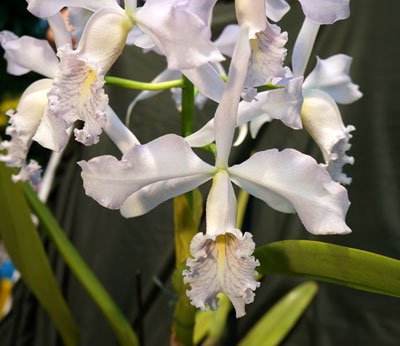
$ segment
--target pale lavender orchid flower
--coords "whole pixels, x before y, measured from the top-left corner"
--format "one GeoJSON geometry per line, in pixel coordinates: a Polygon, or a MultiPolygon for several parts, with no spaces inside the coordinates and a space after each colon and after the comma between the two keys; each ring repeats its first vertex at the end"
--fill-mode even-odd
{"type": "MultiPolygon", "coordinates": [[[[217,293],[224,292],[234,305],[237,318],[245,314],[245,304],[252,302],[254,298],[254,290],[260,285],[254,279],[257,262],[252,255],[255,246],[249,233],[242,234],[236,227],[236,199],[232,186],[232,182],[262,200],[275,209],[287,213],[297,212],[306,229],[313,234],[341,234],[351,232],[344,220],[349,204],[346,190],[339,184],[332,181],[328,173],[310,157],[290,148],[281,152],[274,149],[257,153],[241,164],[229,167],[228,160],[236,125],[237,111],[251,54],[249,38],[254,38],[260,27],[265,23],[264,18],[257,19],[258,7],[238,8],[239,12],[240,34],[234,51],[225,92],[215,114],[215,132],[217,156],[215,165],[209,165],[198,157],[183,138],[175,135],[166,135],[144,145],[135,145],[119,160],[112,156],[103,156],[77,163],[82,167],[82,176],[86,193],[106,208],[119,209],[126,218],[142,215],[168,199],[191,190],[212,178],[213,184],[207,200],[207,234],[197,233],[191,244],[191,253],[194,258],[188,260],[189,270],[184,272],[184,281],[192,287],[187,293],[193,305],[204,310],[217,308],[217,293]]],[[[245,2],[238,1],[239,6],[245,2]]]]}
{"type": "MultiPolygon", "coordinates": [[[[48,77],[34,83],[25,90],[19,102],[16,113],[10,111],[10,125],[7,129],[7,134],[11,136],[11,140],[2,142],[1,149],[6,149],[8,153],[0,156],[0,160],[5,162],[8,166],[21,168],[20,172],[13,180],[31,180],[34,185],[38,185],[40,180],[40,166],[33,161],[26,165],[26,158],[33,139],[44,147],[59,152],[67,143],[69,136],[66,131],[77,118],[85,121],[85,126],[83,130],[74,130],[78,140],[83,135],[85,144],[95,143],[101,131],[105,129],[109,136],[116,138],[116,143],[119,147],[130,146],[138,142],[132,134],[123,129],[123,125],[115,114],[107,105],[107,98],[102,89],[103,80],[99,80],[86,64],[100,68],[106,69],[112,62],[116,53],[114,46],[109,45],[110,52],[104,51],[105,55],[96,54],[98,47],[93,42],[98,32],[98,16],[93,16],[87,27],[76,51],[71,51],[71,37],[59,12],[48,19],[55,37],[56,45],[60,50],[60,55],[66,55],[67,59],[61,63],[47,41],[25,36],[19,38],[11,32],[4,31],[0,33],[0,42],[5,51],[5,57],[7,61],[7,71],[11,74],[20,75],[33,71],[48,77]],[[75,73],[64,74],[69,68],[75,73]],[[117,137],[113,131],[118,131],[117,137]],[[67,95],[64,90],[70,91],[67,95]]],[[[115,23],[116,18],[112,15],[110,19],[115,23]]]]}

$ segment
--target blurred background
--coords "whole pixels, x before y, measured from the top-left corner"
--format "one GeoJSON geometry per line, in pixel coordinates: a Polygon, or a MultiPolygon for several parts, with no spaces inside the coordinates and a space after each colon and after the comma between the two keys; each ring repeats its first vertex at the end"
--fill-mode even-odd
{"type": "MultiPolygon", "coordinates": [[[[348,188],[351,205],[346,221],[354,233],[344,236],[313,236],[307,233],[296,215],[288,215],[276,212],[257,199],[250,198],[242,231],[252,232],[257,246],[284,239],[312,239],[365,250],[400,259],[400,122],[400,50],[399,45],[400,27],[397,23],[400,4],[397,0],[351,0],[351,15],[349,19],[321,28],[307,70],[311,71],[316,62],[315,55],[325,59],[340,52],[352,56],[351,76],[365,96],[356,103],[340,107],[345,125],[355,125],[350,153],[355,159],[355,164],[344,169],[354,180],[348,188]]],[[[77,161],[105,154],[119,155],[114,145],[103,134],[99,144],[87,148],[72,140],[65,153],[52,188],[49,204],[66,233],[136,329],[143,322],[145,345],[167,345],[172,319],[174,295],[169,280],[174,268],[172,200],[163,204],[144,216],[127,220],[117,212],[103,208],[84,194],[77,161]],[[142,284],[144,314],[138,315],[136,274],[140,272],[142,284]]],[[[398,299],[320,282],[320,289],[312,304],[282,344],[286,346],[308,345],[312,346],[363,345],[398,346],[400,338],[400,303],[398,299]]],[[[53,324],[24,284],[20,281],[14,289],[14,302],[11,312],[0,324],[0,346],[34,345],[62,345],[53,324]]],[[[81,345],[118,345],[105,319],[47,239],[43,236],[54,269],[72,312],[83,332],[81,345]]],[[[134,109],[131,127],[141,142],[145,143],[165,133],[180,133],[180,116],[168,90],[155,97],[139,103],[134,109]]],[[[294,131],[277,122],[264,125],[255,141],[247,137],[244,144],[232,152],[231,163],[241,162],[254,150],[294,148],[311,155],[322,163],[322,157],[317,147],[305,131],[294,131]]],[[[231,313],[223,345],[235,345],[258,319],[281,297],[302,280],[280,276],[266,276],[256,294],[255,302],[246,307],[247,315],[238,321],[231,313]]],[[[108,75],[149,82],[166,67],[165,59],[152,52],[144,54],[137,47],[127,47],[108,75]]],[[[45,37],[46,23],[36,19],[27,12],[25,1],[3,0],[0,6],[0,29],[41,38],[45,37]]],[[[0,63],[0,124],[3,137],[6,120],[5,110],[15,107],[19,95],[38,76],[32,73],[20,77],[8,76],[4,58],[0,63]]],[[[279,24],[283,31],[289,31],[288,54],[286,63],[289,67],[292,48],[304,18],[298,1],[290,1],[292,9],[279,24]]],[[[113,86],[107,88],[111,105],[119,116],[124,120],[127,106],[139,92],[113,86]]],[[[233,3],[218,1],[213,18],[213,34],[216,38],[226,25],[235,22],[233,3]]],[[[196,128],[200,128],[214,113],[216,104],[208,101],[203,110],[196,110],[196,128]]],[[[34,147],[32,155],[45,165],[49,152],[34,147]]]]}

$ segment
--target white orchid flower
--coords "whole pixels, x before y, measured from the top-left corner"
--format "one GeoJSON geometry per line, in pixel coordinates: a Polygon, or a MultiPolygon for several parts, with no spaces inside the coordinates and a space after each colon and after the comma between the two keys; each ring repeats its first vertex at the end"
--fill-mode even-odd
{"type": "Polygon", "coordinates": [[[215,165],[210,165],[199,158],[182,137],[170,134],[143,145],[136,145],[124,154],[121,161],[112,156],[103,156],[77,163],[82,167],[82,176],[86,193],[106,208],[119,209],[126,218],[142,215],[168,199],[191,190],[212,178],[213,184],[207,200],[207,230],[205,235],[198,233],[191,243],[191,253],[194,258],[187,261],[190,270],[184,272],[185,280],[192,288],[187,293],[196,307],[206,310],[208,305],[212,310],[217,307],[216,293],[223,292],[230,298],[236,310],[237,318],[245,314],[244,305],[253,301],[254,291],[259,285],[254,279],[257,262],[251,255],[255,246],[249,233],[242,234],[236,227],[236,199],[232,186],[232,182],[262,200],[275,209],[287,213],[297,212],[305,227],[310,232],[316,234],[349,233],[349,229],[344,220],[349,204],[345,188],[331,180],[329,174],[310,157],[290,148],[281,152],[275,149],[257,153],[241,164],[229,167],[228,160],[236,125],[237,111],[251,53],[249,38],[255,37],[265,18],[253,18],[257,11],[257,5],[240,11],[240,35],[234,51],[225,92],[215,114],[215,132],[217,156],[215,165]]]}
{"type": "MultiPolygon", "coordinates": [[[[196,0],[181,1],[177,0],[148,0],[142,8],[137,8],[136,0],[125,0],[125,11],[119,6],[115,0],[86,0],[82,1],[70,0],[59,0],[55,1],[43,0],[28,0],[28,10],[38,17],[47,17],[59,11],[64,7],[81,7],[93,11],[106,8],[110,11],[123,12],[131,22],[133,26],[128,35],[127,44],[134,44],[142,48],[151,48],[155,46],[166,56],[169,69],[182,71],[205,96],[214,99],[220,97],[224,88],[224,84],[209,63],[222,61],[224,58],[217,48],[211,41],[211,32],[208,24],[210,20],[212,11],[216,0],[207,0],[200,3],[196,0]]],[[[108,27],[108,23],[104,23],[104,28],[108,27]]]]}
{"type": "MultiPolygon", "coordinates": [[[[0,156],[0,160],[5,162],[9,166],[22,168],[20,172],[13,180],[31,180],[36,186],[40,179],[40,166],[32,160],[27,166],[26,161],[27,154],[33,140],[45,147],[54,151],[60,151],[66,144],[69,137],[66,130],[77,119],[85,120],[85,126],[83,130],[75,130],[76,137],[86,144],[91,144],[97,141],[103,127],[111,137],[116,138],[116,144],[123,147],[128,142],[130,147],[133,143],[138,143],[134,136],[126,131],[116,115],[107,106],[107,98],[102,88],[103,82],[100,70],[105,70],[111,65],[120,44],[114,41],[109,43],[108,50],[99,51],[100,47],[95,42],[99,33],[98,16],[93,16],[87,27],[77,50],[73,52],[70,47],[71,39],[59,12],[48,19],[54,35],[59,54],[65,58],[61,63],[47,41],[25,36],[19,38],[11,32],[4,31],[0,33],[0,42],[5,51],[5,57],[7,61],[7,70],[10,74],[21,75],[31,71],[36,72],[47,77],[34,83],[25,90],[19,102],[16,113],[10,111],[10,125],[5,132],[12,137],[10,141],[3,141],[0,148],[7,150],[7,154],[0,156]],[[88,65],[100,72],[96,74],[88,65]],[[117,128],[121,135],[113,133],[117,128]],[[111,43],[116,43],[117,47],[111,43]]],[[[109,19],[114,22],[122,17],[111,14],[109,19]]]]}

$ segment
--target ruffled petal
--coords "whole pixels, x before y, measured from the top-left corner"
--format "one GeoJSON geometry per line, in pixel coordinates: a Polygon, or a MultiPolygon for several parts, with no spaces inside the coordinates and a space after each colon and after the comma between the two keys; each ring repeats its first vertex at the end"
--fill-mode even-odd
{"type": "Polygon", "coordinates": [[[27,0],[28,4],[28,10],[33,14],[38,17],[44,18],[49,17],[60,11],[63,7],[78,7],[88,9],[88,10],[95,11],[103,7],[111,6],[112,7],[118,7],[117,0],[27,0]]]}
{"type": "Polygon", "coordinates": [[[212,235],[199,233],[195,235],[190,246],[191,254],[195,259],[189,258],[186,262],[190,269],[183,272],[184,278],[184,282],[190,284],[191,290],[186,291],[187,295],[191,300],[192,305],[205,311],[218,309],[218,300],[216,295],[221,292],[227,295],[235,308],[237,318],[241,317],[245,315],[245,305],[253,302],[255,295],[253,291],[261,285],[253,279],[258,273],[254,270],[260,263],[252,256],[255,246],[251,234],[247,232],[243,235],[239,230],[234,229],[220,235],[212,235]]]}
{"type": "Polygon", "coordinates": [[[346,155],[346,151],[350,149],[351,145],[349,141],[352,137],[350,132],[355,130],[354,126],[350,125],[345,127],[343,123],[339,109],[333,99],[327,94],[322,91],[315,89],[305,90],[304,97],[305,97],[302,112],[302,119],[304,126],[322,151],[327,169],[333,180],[337,181],[343,184],[350,184],[351,179],[342,172],[343,164],[354,164],[354,158],[346,155]]]}
{"type": "Polygon", "coordinates": [[[192,190],[206,182],[212,177],[208,174],[200,174],[191,176],[166,180],[154,183],[139,190],[128,197],[121,207],[121,214],[127,218],[143,215],[162,203],[174,197],[192,190]]]}
{"type": "Polygon", "coordinates": [[[33,186],[33,187],[37,188],[40,186],[41,180],[42,168],[38,163],[38,162],[34,160],[30,160],[29,164],[25,165],[22,166],[18,174],[14,175],[11,176],[13,182],[15,183],[19,181],[29,181],[33,186]]]}
{"type": "Polygon", "coordinates": [[[316,23],[321,24],[332,24],[339,20],[348,18],[350,14],[350,10],[349,5],[350,0],[298,0],[301,4],[305,16],[316,23]]]}
{"type": "Polygon", "coordinates": [[[266,12],[267,17],[276,22],[280,21],[283,16],[290,10],[290,5],[284,0],[265,0],[266,12]]]}
{"type": "Polygon", "coordinates": [[[287,149],[280,152],[275,149],[256,153],[242,164],[231,167],[229,171],[232,181],[251,194],[261,199],[276,210],[284,212],[291,212],[296,211],[306,229],[313,234],[345,234],[351,232],[345,221],[345,217],[350,204],[346,189],[339,184],[333,181],[325,169],[319,166],[315,160],[309,156],[292,149],[287,149]]]}
{"type": "Polygon", "coordinates": [[[4,56],[7,61],[7,72],[11,74],[19,76],[27,73],[33,71],[47,77],[52,78],[58,73],[58,60],[52,48],[46,40],[41,40],[27,36],[23,36],[19,38],[11,32],[7,31],[0,31],[0,43],[5,52],[4,56]]]}
{"type": "Polygon", "coordinates": [[[147,0],[144,6],[138,11],[133,13],[133,16],[144,32],[148,34],[167,58],[169,69],[175,69],[179,70],[195,68],[209,62],[217,62],[225,59],[222,55],[211,41],[211,32],[209,27],[198,14],[193,11],[193,1],[183,1],[179,2],[168,0],[147,0]],[[192,40],[195,36],[196,40],[192,40]]]}
{"type": "Polygon", "coordinates": [[[31,145],[34,136],[41,122],[43,114],[48,103],[47,93],[51,85],[51,80],[47,79],[43,79],[36,82],[29,86],[21,96],[16,112],[9,111],[8,114],[10,116],[9,125],[6,130],[6,134],[11,137],[11,141],[4,141],[0,143],[0,150],[7,150],[7,154],[0,155],[0,161],[4,161],[8,167],[20,167],[21,171],[15,178],[15,180],[31,180],[35,185],[39,183],[40,173],[40,168],[36,162],[26,163],[27,155],[31,145]]]}
{"type": "Polygon", "coordinates": [[[220,35],[214,42],[214,43],[218,48],[221,53],[229,57],[232,57],[235,44],[238,38],[239,34],[239,26],[235,24],[230,24],[225,27],[220,35]]]}
{"type": "Polygon", "coordinates": [[[127,35],[132,25],[122,9],[104,8],[97,11],[90,19],[86,26],[78,47],[75,51],[68,44],[58,49],[60,60],[60,72],[54,80],[53,87],[49,93],[50,111],[55,117],[64,119],[68,128],[75,120],[81,120],[85,122],[83,129],[74,131],[76,140],[86,145],[96,144],[106,122],[106,107],[108,103],[108,98],[103,91],[104,75],[121,53],[125,43],[127,35]]]}
{"type": "Polygon", "coordinates": [[[337,102],[343,104],[349,104],[357,100],[362,97],[362,93],[359,90],[359,86],[353,83],[349,74],[352,58],[343,54],[338,54],[326,59],[321,59],[317,56],[317,63],[315,68],[306,78],[303,85],[304,89],[320,89],[328,94],[337,102]]]}
{"type": "Polygon", "coordinates": [[[207,164],[195,155],[183,138],[175,135],[166,135],[147,144],[134,146],[130,151],[126,153],[120,161],[112,156],[103,156],[95,158],[87,162],[82,160],[78,163],[82,169],[82,176],[84,183],[86,194],[95,199],[99,203],[104,206],[111,209],[119,209],[128,197],[145,186],[161,181],[183,177],[193,176],[201,174],[212,176],[215,168],[207,164]]]}
{"type": "Polygon", "coordinates": [[[251,40],[252,53],[249,64],[245,85],[245,87],[249,88],[267,84],[274,78],[285,78],[285,71],[283,67],[283,63],[287,53],[287,51],[284,47],[288,39],[287,32],[281,33],[279,26],[272,24],[272,25],[267,22],[267,26],[265,30],[256,34],[257,38],[251,40]]]}

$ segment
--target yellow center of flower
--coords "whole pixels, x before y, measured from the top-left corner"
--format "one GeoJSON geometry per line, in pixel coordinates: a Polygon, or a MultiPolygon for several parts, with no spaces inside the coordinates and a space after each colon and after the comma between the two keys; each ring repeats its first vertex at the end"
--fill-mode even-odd
{"type": "Polygon", "coordinates": [[[87,76],[83,85],[80,102],[81,104],[82,105],[83,105],[89,92],[90,92],[91,86],[96,79],[97,77],[95,73],[92,69],[89,69],[88,75],[87,76]]]}
{"type": "Polygon", "coordinates": [[[217,257],[218,269],[218,275],[222,275],[225,269],[226,265],[226,255],[227,248],[226,250],[227,245],[226,243],[227,239],[225,235],[218,235],[216,238],[217,257]]]}

